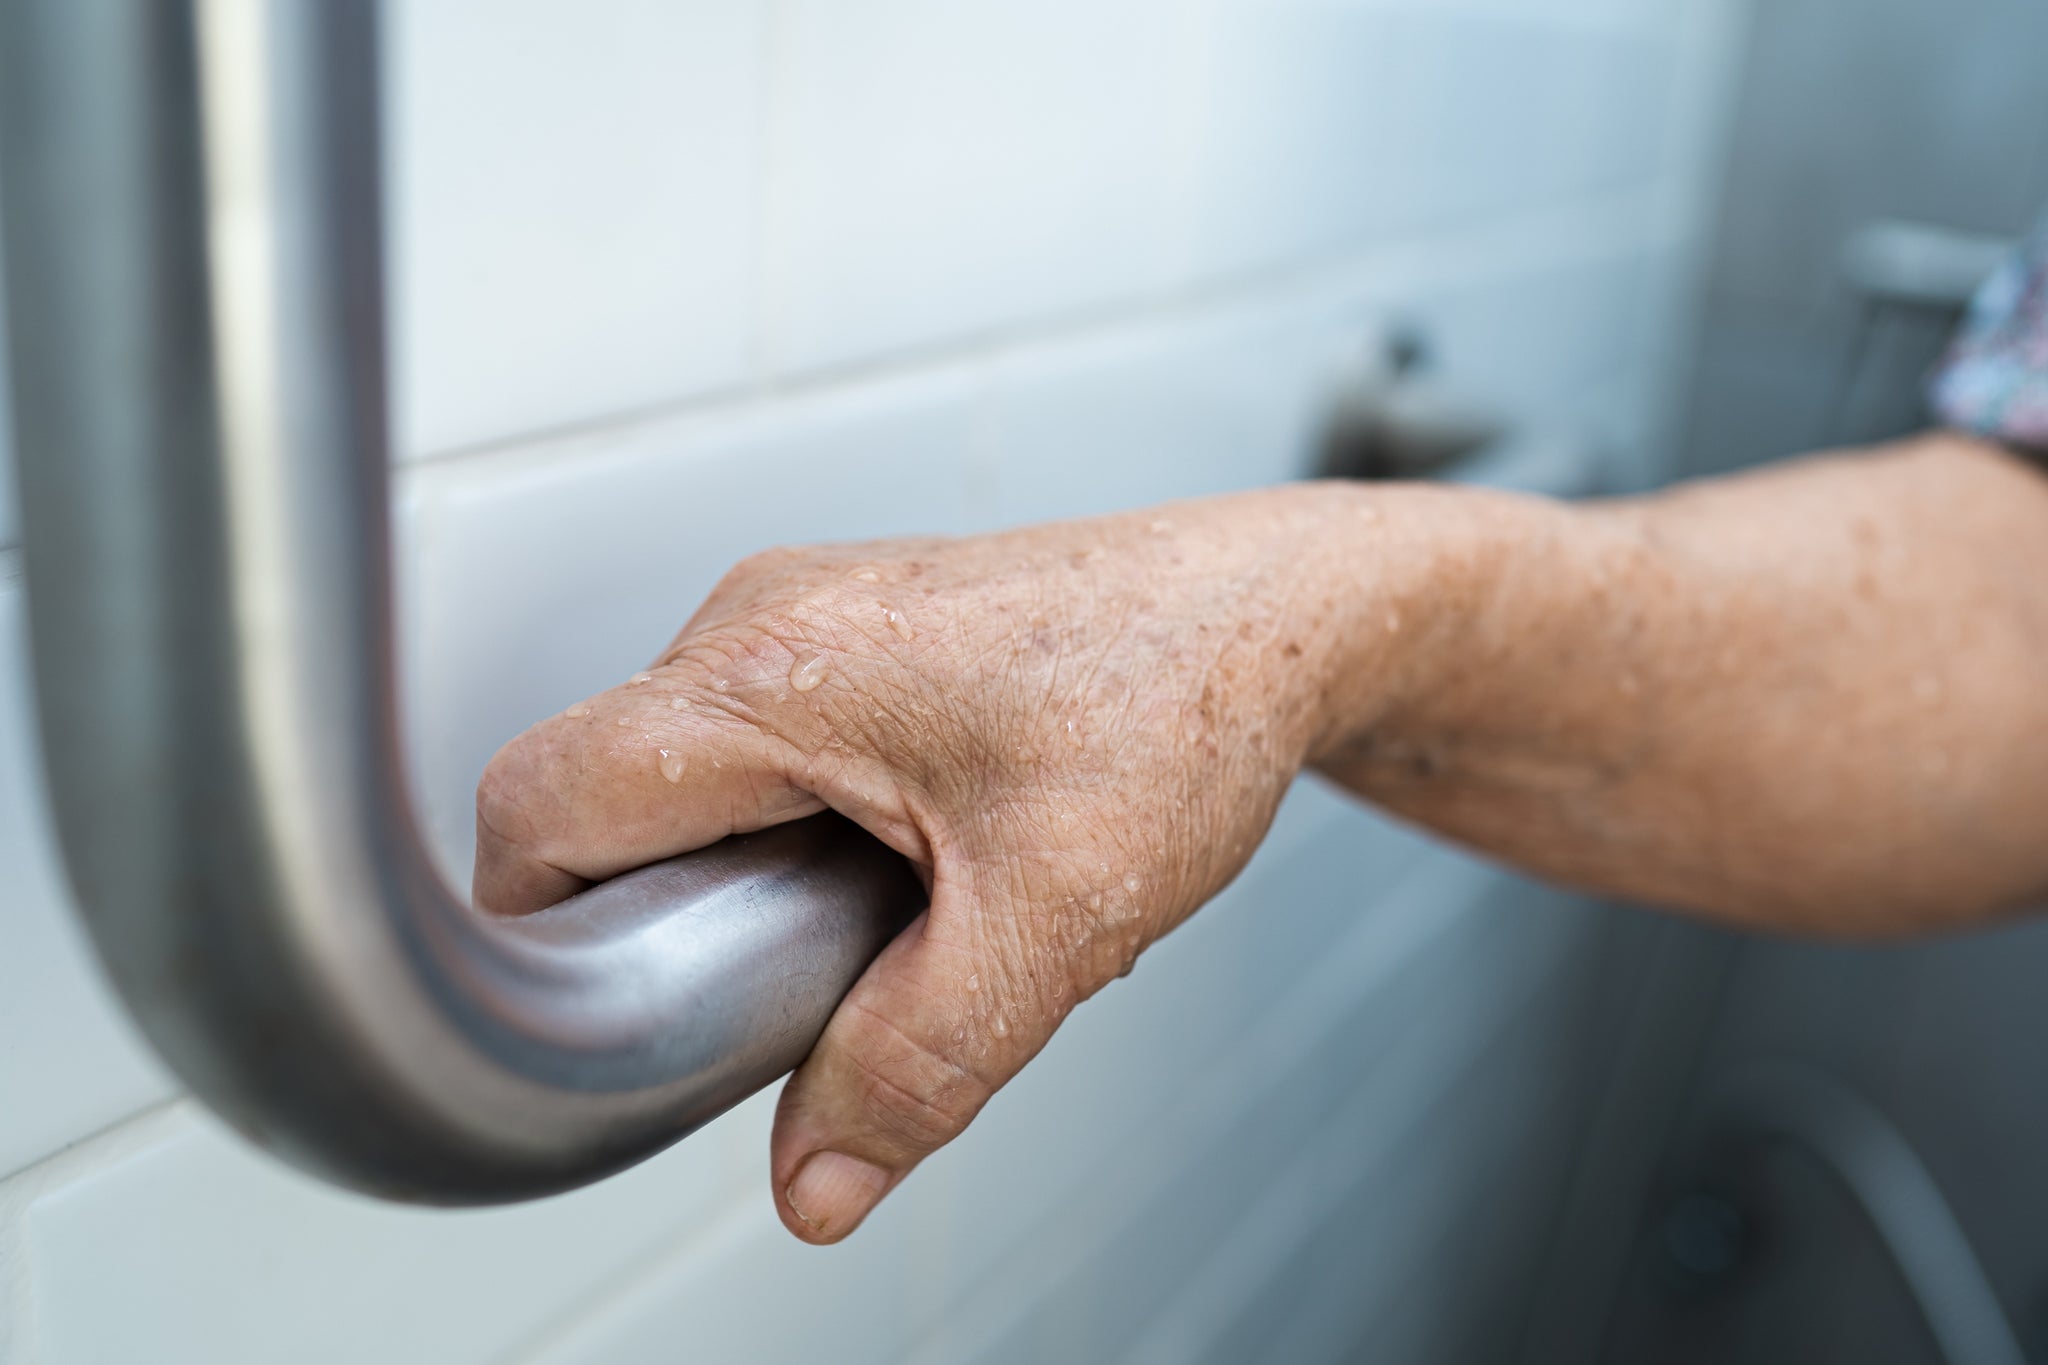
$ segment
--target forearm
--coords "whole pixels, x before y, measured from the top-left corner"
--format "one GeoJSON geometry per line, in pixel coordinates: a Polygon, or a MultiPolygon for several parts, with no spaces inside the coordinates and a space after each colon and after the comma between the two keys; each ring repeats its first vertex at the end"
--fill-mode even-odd
{"type": "Polygon", "coordinates": [[[1871,934],[1964,924],[2048,890],[2048,478],[1962,439],[1933,438],[1880,453],[1811,461],[1637,500],[1574,506],[1446,489],[1332,490],[1381,514],[1352,550],[1390,565],[1347,593],[1311,762],[1387,809],[1547,877],[1746,923],[1809,932],[1871,934]]]}
{"type": "Polygon", "coordinates": [[[806,1241],[837,1241],[927,1153],[954,1137],[1069,1013],[1238,874],[1300,767],[1314,763],[1391,809],[1547,876],[1747,922],[1856,933],[1960,922],[2027,899],[2048,879],[2048,479],[1960,441],[1860,461],[1821,462],[1634,502],[1581,505],[1430,486],[1303,485],[953,541],[905,540],[775,551],[737,565],[647,671],[532,728],[495,757],[478,790],[477,900],[500,913],[531,912],[619,871],[832,807],[917,863],[931,891],[929,909],[870,965],[782,1095],[770,1162],[780,1215],[806,1241]]]}

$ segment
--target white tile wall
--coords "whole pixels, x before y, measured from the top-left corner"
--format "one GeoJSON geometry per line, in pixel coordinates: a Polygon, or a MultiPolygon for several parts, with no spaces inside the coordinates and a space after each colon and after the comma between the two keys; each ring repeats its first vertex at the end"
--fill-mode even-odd
{"type": "MultiPolygon", "coordinates": [[[[395,307],[399,375],[404,677],[423,805],[453,875],[467,872],[471,784],[494,746],[529,721],[639,666],[732,560],[765,543],[1009,524],[1268,482],[1301,470],[1335,366],[1390,314],[1419,315],[1435,330],[1447,380],[1501,403],[1534,432],[1598,427],[1628,451],[1657,426],[1741,0],[1061,0],[963,5],[934,0],[426,1],[392,8],[395,307]]],[[[960,1144],[932,1161],[849,1247],[820,1254],[786,1240],[766,1206],[766,1100],[755,1100],[665,1158],[590,1192],[503,1214],[414,1213],[326,1192],[249,1154],[182,1106],[119,1122],[170,1093],[93,974],[58,879],[28,748],[17,585],[0,580],[0,860],[16,872],[0,905],[0,1365],[110,1360],[708,1360],[1227,1359],[1244,1342],[1337,1359],[1371,1319],[1379,1359],[1461,1358],[1432,1284],[1514,1271],[1545,1206],[1499,1172],[1555,1166],[1583,946],[1595,923],[1548,899],[1484,906],[1500,879],[1303,786],[1243,881],[1078,1018],[960,1144]]]]}
{"type": "Polygon", "coordinates": [[[1162,246],[1174,239],[1195,43],[1205,4],[1176,0],[1038,0],[1033,4],[965,5],[948,0],[785,0],[778,6],[776,89],[767,166],[768,352],[778,370],[801,370],[981,335],[1142,296],[1178,279],[1178,264],[1162,246]]]}
{"type": "Polygon", "coordinates": [[[1331,375],[1361,329],[1334,327],[1320,312],[1250,307],[1197,318],[1176,318],[1079,343],[1026,348],[997,358],[991,366],[989,411],[990,499],[1000,520],[1017,523],[1092,514],[1282,481],[1306,474],[1331,375]]]}
{"type": "Polygon", "coordinates": [[[1656,155],[1671,110],[1653,92],[1674,61],[1665,35],[1559,25],[1552,5],[1476,14],[1445,5],[1361,5],[1319,0],[1220,0],[1191,209],[1194,269],[1206,274],[1283,266],[1498,212],[1655,177],[1664,169],[1656,155]]]}
{"type": "Polygon", "coordinates": [[[594,6],[559,0],[412,0],[390,7],[390,174],[398,449],[423,455],[601,418],[739,382],[749,373],[763,12],[752,0],[607,0],[594,6]]]}
{"type": "MultiPolygon", "coordinates": [[[[1424,870],[1395,882],[1380,909],[1361,921],[1325,915],[1331,898],[1276,906],[1251,882],[1175,939],[1149,993],[1134,979],[1090,1004],[1045,1057],[978,1120],[972,1139],[937,1157],[902,1190],[880,1257],[828,1253],[834,1264],[804,1272],[802,1254],[787,1255],[766,1211],[722,1242],[655,1266],[609,1306],[550,1340],[534,1359],[560,1365],[663,1360],[685,1334],[712,1360],[759,1358],[945,1361],[1107,1359],[1178,1318],[1167,1306],[1208,1261],[1236,1249],[1240,1226],[1262,1199],[1315,1172],[1321,1210],[1358,1185],[1381,1191],[1400,1173],[1373,1150],[1415,1138],[1435,1099],[1453,1091],[1478,1054],[1510,1024],[1541,1035],[1557,1010],[1555,984],[1587,924],[1567,914],[1537,918],[1478,903],[1496,884],[1490,876],[1436,854],[1424,870]],[[1303,966],[1296,991],[1266,997],[1255,1010],[1214,1009],[1220,1024],[1194,1039],[1157,1026],[1163,998],[1202,998],[1187,976],[1222,975],[1247,940],[1215,929],[1223,918],[1257,921],[1291,913],[1321,922],[1324,961],[1303,966]],[[832,1288],[819,1312],[788,1313],[785,1299],[742,1286],[774,1283],[781,1265],[832,1288]],[[1478,941],[1505,935],[1516,943],[1492,975],[1458,969],[1478,941]],[[882,1294],[890,1312],[839,1319],[829,1309],[849,1292],[882,1294]],[[706,1275],[731,1292],[704,1292],[706,1275]]],[[[1331,881],[1385,869],[1328,823],[1290,859],[1319,865],[1331,881]]],[[[1525,1092],[1502,1126],[1510,1130],[1543,1108],[1525,1092]]],[[[1389,1255],[1426,1224],[1385,1225],[1389,1255]]],[[[1237,1279],[1257,1287],[1276,1266],[1258,1260],[1237,1279]]],[[[1281,1236],[1266,1260],[1284,1260],[1295,1244],[1281,1236]]]]}
{"type": "Polygon", "coordinates": [[[71,909],[45,804],[35,743],[26,657],[26,628],[20,584],[0,579],[0,867],[5,869],[5,891],[0,893],[0,1178],[82,1135],[104,1127],[171,1094],[172,1084],[113,1003],[71,909]]]}
{"type": "Polygon", "coordinates": [[[502,1210],[458,1212],[405,1209],[330,1190],[253,1153],[204,1118],[187,1114],[156,1143],[68,1181],[28,1207],[26,1250],[37,1284],[33,1310],[41,1358],[53,1365],[135,1361],[415,1362],[444,1365],[492,1360],[525,1340],[565,1303],[598,1292],[682,1227],[713,1217],[736,1196],[737,1155],[718,1134],[706,1134],[585,1194],[502,1210]]]}
{"type": "Polygon", "coordinates": [[[1189,223],[1193,259],[1200,271],[1223,272],[1278,266],[1383,240],[1419,213],[1412,186],[1422,156],[1396,118],[1403,65],[1392,41],[1398,23],[1387,7],[1314,0],[1220,0],[1216,7],[1189,223]]]}

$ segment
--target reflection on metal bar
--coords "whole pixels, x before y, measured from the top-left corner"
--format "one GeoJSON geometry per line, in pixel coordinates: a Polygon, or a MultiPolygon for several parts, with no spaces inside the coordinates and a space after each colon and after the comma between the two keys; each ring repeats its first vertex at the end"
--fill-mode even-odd
{"type": "Polygon", "coordinates": [[[47,770],[71,877],[103,962],[156,1047],[197,1093],[255,1141],[339,1182],[396,1197],[464,1204],[535,1196],[585,1183],[658,1150],[799,1063],[853,979],[923,903],[907,864],[835,816],[801,822],[631,874],[525,921],[491,921],[452,895],[435,875],[414,827],[399,761],[391,653],[375,6],[355,0],[0,0],[0,157],[13,385],[35,668],[47,770]]]}

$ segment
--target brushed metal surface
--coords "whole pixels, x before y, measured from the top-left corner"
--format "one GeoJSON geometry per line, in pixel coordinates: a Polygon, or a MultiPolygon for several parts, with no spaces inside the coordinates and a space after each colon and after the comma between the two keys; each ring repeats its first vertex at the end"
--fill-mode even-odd
{"type": "Polygon", "coordinates": [[[439,881],[417,833],[401,769],[393,680],[375,5],[353,0],[0,0],[0,168],[16,438],[36,685],[47,774],[70,875],[100,956],[148,1037],[193,1091],[258,1144],[342,1184],[394,1197],[458,1205],[538,1196],[593,1180],[660,1149],[801,1062],[848,986],[924,901],[908,864],[836,816],[806,820],[633,873],[523,921],[481,916],[439,881]]]}

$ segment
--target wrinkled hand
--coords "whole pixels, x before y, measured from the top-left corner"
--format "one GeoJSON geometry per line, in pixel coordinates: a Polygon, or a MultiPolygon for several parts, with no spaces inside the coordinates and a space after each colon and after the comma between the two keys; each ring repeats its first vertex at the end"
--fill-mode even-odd
{"type": "Polygon", "coordinates": [[[930,883],[931,907],[864,973],[782,1095],[770,1155],[778,1210],[793,1234],[816,1243],[841,1239],[924,1157],[961,1133],[997,1089],[1039,1051],[1072,1008],[1132,968],[1135,957],[1223,887],[1247,861],[1314,740],[1328,601],[1301,587],[1302,499],[1279,491],[961,540],[912,540],[768,551],[734,568],[649,671],[533,728],[497,755],[478,790],[477,899],[495,912],[529,913],[610,875],[739,833],[834,808],[913,860],[930,883]]]}

